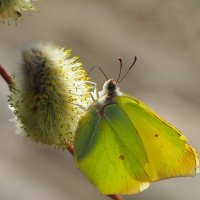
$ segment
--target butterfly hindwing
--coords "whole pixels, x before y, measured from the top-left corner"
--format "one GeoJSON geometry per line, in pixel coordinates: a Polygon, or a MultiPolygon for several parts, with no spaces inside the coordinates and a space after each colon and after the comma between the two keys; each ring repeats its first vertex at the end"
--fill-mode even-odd
{"type": "Polygon", "coordinates": [[[146,152],[140,137],[132,123],[126,114],[116,103],[112,105],[106,106],[105,111],[103,115],[99,114],[97,109],[91,109],[82,119],[77,130],[77,134],[74,145],[76,158],[78,167],[103,194],[115,194],[119,193],[124,194],[131,194],[139,192],[148,187],[149,176],[144,167],[148,162],[146,152]]]}

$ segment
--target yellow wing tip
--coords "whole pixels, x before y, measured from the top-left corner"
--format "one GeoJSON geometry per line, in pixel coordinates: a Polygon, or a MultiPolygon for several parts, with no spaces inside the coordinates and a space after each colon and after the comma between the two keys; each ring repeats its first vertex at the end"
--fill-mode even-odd
{"type": "Polygon", "coordinates": [[[193,150],[196,162],[196,174],[200,173],[200,166],[199,163],[200,165],[199,158],[199,157],[195,149],[193,147],[192,150],[193,150]]]}
{"type": "Polygon", "coordinates": [[[141,192],[147,189],[150,185],[150,183],[148,182],[140,182],[140,184],[139,188],[136,189],[134,186],[133,188],[126,191],[124,191],[124,190],[120,192],[120,194],[125,195],[133,195],[141,192]]]}
{"type": "Polygon", "coordinates": [[[140,192],[142,192],[142,191],[147,189],[150,185],[150,183],[149,182],[145,182],[141,184],[140,188],[140,192]]]}
{"type": "Polygon", "coordinates": [[[107,190],[103,191],[99,188],[98,188],[101,193],[105,195],[121,194],[122,195],[133,195],[141,192],[147,189],[150,185],[150,183],[148,182],[139,182],[135,181],[140,185],[137,185],[137,188],[134,184],[134,187],[126,188],[121,188],[121,190],[118,189],[116,190],[111,191],[110,189],[108,192],[107,188],[105,189],[107,190]]]}

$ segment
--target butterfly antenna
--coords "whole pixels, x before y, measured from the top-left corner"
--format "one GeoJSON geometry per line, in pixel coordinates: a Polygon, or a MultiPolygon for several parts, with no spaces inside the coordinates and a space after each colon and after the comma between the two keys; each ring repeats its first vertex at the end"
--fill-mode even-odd
{"type": "Polygon", "coordinates": [[[91,67],[88,71],[87,74],[89,76],[91,72],[92,72],[95,67],[96,69],[96,66],[91,67]]]}
{"type": "MultiPolygon", "coordinates": [[[[101,69],[101,71],[107,80],[108,80],[108,78],[101,68],[96,66],[94,66],[90,68],[87,72],[87,77],[85,77],[85,78],[81,84],[79,84],[82,85],[86,80],[87,82],[87,79],[90,73],[96,68],[98,68],[100,71],[101,69]]],[[[79,85],[78,85],[78,86],[79,86],[79,85]]]]}
{"type": "Polygon", "coordinates": [[[94,66],[92,67],[91,67],[87,73],[87,75],[88,75],[92,72],[94,68],[98,68],[103,74],[106,79],[108,80],[108,78],[104,71],[99,67],[98,66],[94,66]]]}
{"type": "Polygon", "coordinates": [[[103,73],[104,77],[108,80],[108,78],[104,71],[99,67],[97,68],[103,73]]]}
{"type": "Polygon", "coordinates": [[[122,63],[123,65],[122,60],[123,59],[119,58],[118,59],[120,63],[120,69],[118,77],[116,82],[117,84],[120,79],[121,74],[122,70],[122,63]]]}
{"type": "MultiPolygon", "coordinates": [[[[94,70],[92,69],[96,68],[96,66],[91,67],[87,72],[87,75],[81,84],[77,85],[79,86],[81,85],[86,81],[87,81],[89,74],[94,70]]],[[[78,69],[77,67],[76,71],[78,69]]]]}
{"type": "Polygon", "coordinates": [[[135,64],[137,60],[137,57],[135,55],[134,60],[132,64],[129,68],[127,72],[125,74],[119,81],[119,83],[124,79],[132,68],[135,64]]]}

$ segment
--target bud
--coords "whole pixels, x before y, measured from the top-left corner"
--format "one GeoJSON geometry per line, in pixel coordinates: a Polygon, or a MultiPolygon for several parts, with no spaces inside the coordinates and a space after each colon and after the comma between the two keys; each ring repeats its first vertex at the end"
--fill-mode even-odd
{"type": "Polygon", "coordinates": [[[13,108],[16,115],[21,126],[25,131],[27,136],[41,143],[63,148],[68,144],[72,144],[76,128],[81,115],[83,114],[85,108],[89,106],[91,100],[90,99],[89,88],[85,81],[88,80],[87,75],[81,64],[77,61],[78,57],[69,58],[71,54],[71,50],[65,50],[51,44],[37,44],[37,45],[23,51],[22,55],[23,59],[20,71],[14,78],[14,84],[9,85],[11,93],[9,97],[10,106],[13,108]]]}

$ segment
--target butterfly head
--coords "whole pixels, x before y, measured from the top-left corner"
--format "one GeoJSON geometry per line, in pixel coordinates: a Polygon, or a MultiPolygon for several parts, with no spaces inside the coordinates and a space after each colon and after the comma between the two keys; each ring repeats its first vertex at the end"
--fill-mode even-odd
{"type": "Polygon", "coordinates": [[[106,81],[103,86],[103,90],[101,91],[105,91],[103,93],[110,96],[117,96],[121,95],[121,93],[116,81],[114,79],[110,79],[106,81]]]}
{"type": "Polygon", "coordinates": [[[99,114],[102,115],[104,114],[104,108],[108,105],[112,104],[113,102],[113,98],[119,96],[123,95],[122,94],[122,93],[119,88],[116,81],[113,79],[109,79],[104,83],[103,88],[98,94],[99,97],[98,102],[97,100],[100,109],[99,110],[99,114]]]}
{"type": "Polygon", "coordinates": [[[103,90],[98,93],[99,98],[100,98],[98,102],[105,104],[107,101],[111,102],[113,98],[117,96],[121,96],[122,94],[122,93],[119,88],[118,85],[126,76],[132,68],[136,62],[137,58],[136,55],[132,64],[127,71],[123,76],[124,77],[121,77],[122,67],[122,60],[123,59],[119,58],[120,65],[120,69],[119,74],[116,82],[114,79],[108,79],[107,75],[106,75],[102,69],[98,67],[104,75],[107,80],[104,84],[103,86],[103,90]]]}
{"type": "Polygon", "coordinates": [[[103,89],[110,93],[112,93],[116,90],[117,86],[117,84],[115,80],[111,79],[110,79],[104,83],[103,89]]]}

